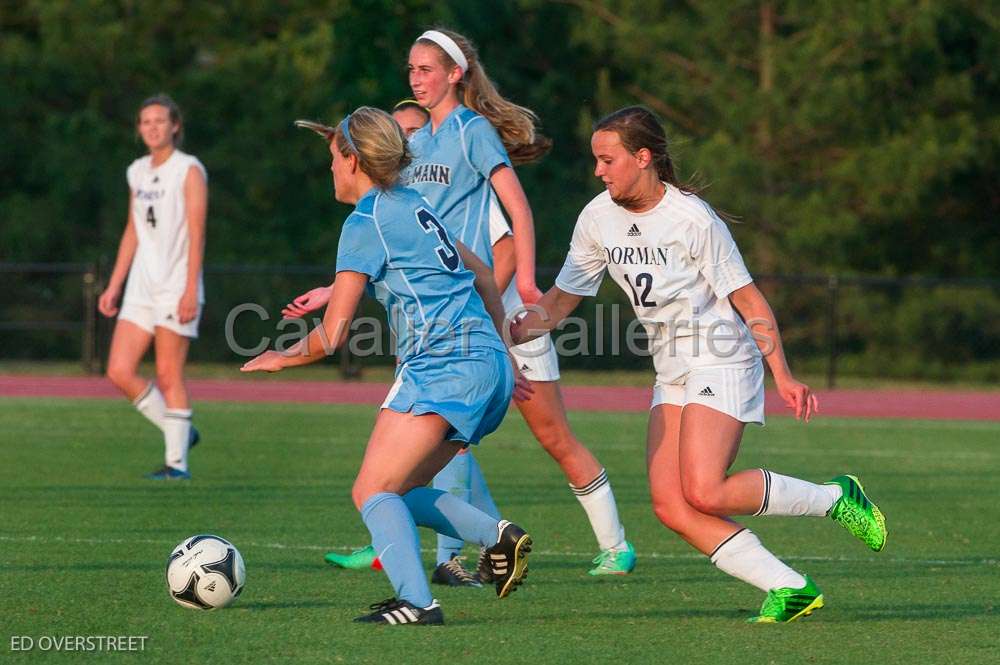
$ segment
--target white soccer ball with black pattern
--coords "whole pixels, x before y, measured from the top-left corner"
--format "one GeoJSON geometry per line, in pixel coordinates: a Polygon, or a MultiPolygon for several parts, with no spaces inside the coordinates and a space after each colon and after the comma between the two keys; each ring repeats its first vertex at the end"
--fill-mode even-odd
{"type": "Polygon", "coordinates": [[[245,565],[239,552],[228,540],[212,535],[196,535],[185,540],[173,550],[167,562],[166,577],[169,592],[174,601],[187,608],[209,610],[226,607],[233,602],[243,589],[245,581],[245,565]]]}

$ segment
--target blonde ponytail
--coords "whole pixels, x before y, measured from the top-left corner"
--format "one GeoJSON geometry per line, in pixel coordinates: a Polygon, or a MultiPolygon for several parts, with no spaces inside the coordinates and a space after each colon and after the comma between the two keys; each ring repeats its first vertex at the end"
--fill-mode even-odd
{"type": "Polygon", "coordinates": [[[412,158],[405,135],[400,127],[388,113],[377,108],[361,106],[346,118],[348,137],[344,133],[342,124],[332,127],[311,121],[299,120],[296,125],[316,132],[328,142],[332,142],[343,156],[356,155],[361,169],[379,188],[386,190],[397,184],[402,170],[410,164],[412,158]]]}

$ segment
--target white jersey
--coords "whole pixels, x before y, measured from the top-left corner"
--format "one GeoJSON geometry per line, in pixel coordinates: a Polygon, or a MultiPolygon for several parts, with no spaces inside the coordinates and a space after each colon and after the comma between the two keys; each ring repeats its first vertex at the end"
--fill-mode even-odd
{"type": "MultiPolygon", "coordinates": [[[[150,155],[135,160],[127,169],[127,180],[132,196],[132,218],[138,241],[138,245],[133,260],[123,301],[144,305],[175,306],[186,288],[189,244],[188,225],[184,193],[184,183],[190,168],[195,165],[207,177],[206,169],[196,157],[175,149],[168,159],[157,167],[153,167],[150,155]]],[[[198,293],[199,304],[204,302],[204,292],[201,276],[199,276],[198,293]]]]}
{"type": "Polygon", "coordinates": [[[636,315],[646,329],[657,373],[657,384],[683,384],[692,370],[709,367],[752,367],[760,362],[760,354],[747,328],[727,298],[731,292],[753,282],[727,226],[704,201],[665,183],[666,191],[657,206],[643,213],[633,213],[614,203],[606,190],[595,198],[580,213],[566,260],[555,285],[567,293],[584,296],[596,295],[606,269],[629,298],[636,315]]]}

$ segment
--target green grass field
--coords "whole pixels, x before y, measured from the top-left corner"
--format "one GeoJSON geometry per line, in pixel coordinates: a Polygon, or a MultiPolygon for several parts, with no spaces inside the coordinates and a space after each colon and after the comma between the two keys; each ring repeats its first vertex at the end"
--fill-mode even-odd
{"type": "MultiPolygon", "coordinates": [[[[190,460],[195,479],[185,484],[153,484],[140,478],[162,460],[159,435],[123,401],[2,399],[0,414],[0,661],[26,661],[437,663],[489,662],[626,663],[997,663],[1000,644],[1000,529],[1000,424],[820,419],[806,427],[784,418],[748,431],[737,467],[760,466],[819,481],[845,471],[857,473],[886,514],[891,534],[885,552],[875,555],[826,518],[747,520],[772,550],[815,578],[825,592],[828,607],[802,622],[777,627],[743,624],[761,601],[761,593],[724,575],[658,524],[649,508],[643,457],[645,421],[641,415],[571,414],[574,425],[608,469],[627,530],[639,553],[638,569],[627,578],[593,579],[584,574],[596,549],[584,513],[568,490],[560,472],[531,438],[516,413],[477,452],[498,503],[506,515],[528,528],[536,539],[528,581],[512,598],[498,602],[491,589],[435,589],[449,624],[439,628],[373,628],[350,623],[368,604],[393,595],[382,574],[332,570],[321,561],[326,548],[349,549],[367,542],[367,533],[350,503],[349,491],[375,411],[364,406],[197,404],[196,421],[205,438],[190,460]],[[216,532],[238,545],[247,564],[247,588],[234,607],[204,614],[175,606],[166,593],[162,567],[172,547],[188,535],[216,532]],[[12,635],[147,635],[145,652],[124,654],[11,652],[12,635]]],[[[432,537],[425,535],[425,559],[430,569],[432,537]]]]}

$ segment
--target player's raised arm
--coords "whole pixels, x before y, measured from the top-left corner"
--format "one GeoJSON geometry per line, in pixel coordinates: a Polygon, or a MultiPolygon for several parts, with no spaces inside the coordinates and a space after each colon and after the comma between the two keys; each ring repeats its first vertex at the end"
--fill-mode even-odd
{"type": "Polygon", "coordinates": [[[346,341],[350,326],[369,279],[368,275],[351,271],[343,271],[338,273],[331,290],[330,303],[327,308],[322,324],[313,329],[310,334],[284,352],[269,350],[244,364],[240,370],[244,372],[261,371],[275,372],[286,368],[313,363],[331,354],[346,341]]]}
{"type": "Polygon", "coordinates": [[[305,293],[296,297],[281,310],[283,318],[299,318],[310,312],[318,309],[326,305],[330,299],[333,285],[327,286],[316,287],[305,293]]]}

